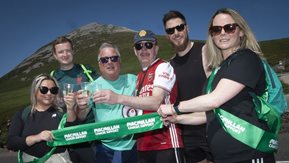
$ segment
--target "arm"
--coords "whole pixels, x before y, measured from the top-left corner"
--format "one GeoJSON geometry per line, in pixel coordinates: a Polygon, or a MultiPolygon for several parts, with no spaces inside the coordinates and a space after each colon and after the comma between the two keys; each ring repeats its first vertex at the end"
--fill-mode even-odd
{"type": "Polygon", "coordinates": [[[118,94],[117,94],[110,90],[103,90],[95,92],[94,96],[93,97],[93,101],[96,103],[101,103],[116,104],[120,104],[133,107],[134,108],[136,108],[146,110],[151,110],[155,111],[158,109],[164,98],[167,93],[168,92],[159,87],[154,87],[153,90],[152,96],[141,97],[129,96],[118,94]]]}
{"type": "Polygon", "coordinates": [[[77,102],[76,112],[77,118],[82,121],[86,119],[87,116],[91,109],[89,106],[89,100],[90,94],[87,95],[89,96],[83,96],[83,91],[81,90],[79,90],[76,95],[76,104],[77,102]]]}
{"type": "Polygon", "coordinates": [[[51,131],[45,130],[39,133],[39,134],[27,136],[25,140],[27,145],[30,146],[31,146],[39,142],[44,141],[52,141],[52,136],[53,138],[51,131]]]}
{"type": "Polygon", "coordinates": [[[76,115],[75,111],[76,107],[76,103],[74,93],[68,93],[68,94],[64,96],[64,101],[67,107],[67,122],[72,122],[76,120],[76,115]]]}
{"type": "Polygon", "coordinates": [[[185,114],[178,115],[174,114],[166,117],[163,117],[162,119],[164,122],[164,124],[171,123],[175,123],[189,125],[200,125],[206,123],[206,121],[207,121],[205,112],[193,112],[195,113],[185,114]]]}
{"type": "Polygon", "coordinates": [[[24,126],[24,122],[22,119],[21,114],[22,116],[22,111],[18,112],[14,115],[10,125],[9,130],[7,144],[8,149],[15,151],[19,150],[23,151],[36,143],[40,142],[41,141],[51,141],[52,139],[52,133],[49,131],[43,131],[38,134],[34,135],[26,136],[28,137],[23,137],[22,134],[24,126]]]}
{"type": "MultiPolygon", "coordinates": [[[[222,105],[226,102],[233,98],[235,96],[245,87],[244,85],[234,81],[227,79],[221,79],[216,88],[209,94],[202,95],[194,98],[190,100],[180,102],[179,107],[178,107],[180,112],[184,113],[191,112],[202,112],[212,110],[222,105]]],[[[162,105],[160,108],[159,113],[164,117],[167,115],[171,115],[176,113],[174,109],[169,109],[173,106],[169,105],[162,105]]]]}
{"type": "Polygon", "coordinates": [[[23,123],[24,123],[22,119],[21,118],[22,111],[18,111],[13,117],[11,121],[11,124],[9,128],[8,135],[7,144],[7,148],[10,150],[16,151],[19,150],[24,150],[28,148],[28,146],[25,141],[25,137],[21,137],[24,125],[23,123]]]}
{"type": "Polygon", "coordinates": [[[208,64],[207,56],[206,51],[207,53],[206,47],[206,43],[202,48],[202,58],[203,68],[207,78],[210,76],[211,70],[209,67],[209,62],[208,64]]]}
{"type": "Polygon", "coordinates": [[[156,111],[169,93],[172,89],[175,83],[176,78],[175,77],[174,71],[172,67],[169,63],[162,63],[157,66],[157,67],[155,71],[155,75],[153,83],[151,82],[149,86],[153,86],[152,94],[151,96],[147,96],[135,97],[116,94],[113,92],[108,90],[96,92],[94,95],[93,100],[96,103],[120,104],[130,106],[138,109],[156,111]]]}

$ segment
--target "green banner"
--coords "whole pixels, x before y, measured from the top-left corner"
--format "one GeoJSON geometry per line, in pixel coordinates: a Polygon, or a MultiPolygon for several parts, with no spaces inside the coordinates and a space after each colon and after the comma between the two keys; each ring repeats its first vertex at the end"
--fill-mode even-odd
{"type": "Polygon", "coordinates": [[[230,113],[220,108],[216,108],[215,111],[216,117],[218,118],[221,125],[225,131],[231,135],[231,136],[245,144],[253,148],[263,152],[273,152],[277,151],[278,147],[278,133],[276,134],[269,131],[265,131],[262,129],[242,119],[237,117],[230,113]]]}
{"type": "Polygon", "coordinates": [[[124,136],[126,135],[138,133],[159,129],[163,127],[163,122],[162,124],[161,117],[156,113],[150,113],[152,114],[147,114],[139,116],[132,117],[115,120],[99,122],[75,126],[68,127],[61,129],[57,130],[53,130],[52,132],[54,136],[54,141],[46,143],[50,146],[60,146],[67,145],[96,140],[111,139],[124,136]]]}

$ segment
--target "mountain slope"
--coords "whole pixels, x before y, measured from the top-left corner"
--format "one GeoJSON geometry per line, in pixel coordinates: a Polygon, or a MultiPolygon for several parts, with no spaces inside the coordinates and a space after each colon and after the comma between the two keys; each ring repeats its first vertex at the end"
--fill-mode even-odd
{"type": "MultiPolygon", "coordinates": [[[[69,38],[74,42],[75,54],[74,59],[76,63],[90,64],[98,70],[97,61],[98,48],[102,42],[110,42],[117,45],[120,51],[122,68],[121,73],[132,73],[136,74],[140,69],[139,64],[133,52],[133,36],[136,31],[123,27],[108,25],[104,25],[92,23],[77,29],[66,35],[69,38]]],[[[57,68],[57,64],[51,52],[51,41],[42,47],[18,65],[10,72],[1,78],[0,79],[0,118],[1,127],[6,121],[11,118],[15,111],[22,108],[29,103],[30,86],[33,77],[41,73],[50,73],[53,69],[57,68]]],[[[273,40],[260,42],[261,47],[270,63],[274,65],[278,63],[278,61],[287,57],[288,59],[289,38],[285,39],[273,40]]],[[[158,44],[160,48],[158,56],[167,60],[173,56],[174,52],[165,36],[158,36],[158,44]]]]}
{"type": "MultiPolygon", "coordinates": [[[[135,31],[122,27],[110,25],[102,25],[94,23],[91,23],[67,34],[66,36],[72,40],[74,44],[75,52],[74,59],[76,63],[80,63],[89,64],[97,69],[98,69],[97,60],[98,49],[101,43],[106,42],[110,42],[117,45],[121,53],[122,73],[137,73],[139,70],[139,64],[133,52],[133,38],[135,31]]],[[[52,41],[37,50],[37,51],[23,61],[12,70],[12,71],[0,78],[0,100],[1,98],[0,107],[1,124],[2,123],[9,119],[15,111],[22,108],[29,103],[30,87],[33,77],[41,73],[50,73],[53,69],[57,68],[57,63],[54,59],[51,50],[52,41]]],[[[173,53],[172,49],[164,36],[158,36],[160,49],[161,52],[160,57],[168,59],[173,53]]]]}

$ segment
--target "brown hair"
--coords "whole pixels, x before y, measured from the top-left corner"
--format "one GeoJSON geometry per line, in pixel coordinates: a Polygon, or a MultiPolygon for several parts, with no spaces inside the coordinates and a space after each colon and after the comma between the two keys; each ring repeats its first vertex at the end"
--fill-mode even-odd
{"type": "Polygon", "coordinates": [[[56,51],[55,47],[57,44],[66,43],[68,43],[66,42],[70,43],[72,49],[73,49],[73,45],[72,41],[64,36],[61,36],[59,37],[54,41],[52,45],[53,53],[57,52],[56,51]]]}

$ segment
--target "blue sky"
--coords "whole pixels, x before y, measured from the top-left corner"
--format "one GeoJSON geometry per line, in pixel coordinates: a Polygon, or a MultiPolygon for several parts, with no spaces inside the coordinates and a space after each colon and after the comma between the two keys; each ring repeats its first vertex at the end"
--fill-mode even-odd
{"type": "Polygon", "coordinates": [[[110,24],[127,27],[134,30],[144,29],[150,29],[157,34],[164,35],[162,20],[163,14],[170,10],[179,10],[186,16],[190,29],[190,39],[206,39],[206,32],[209,19],[217,9],[227,7],[232,8],[240,12],[242,16],[246,19],[258,40],[269,40],[289,37],[289,7],[289,1],[285,0],[244,0],[240,1],[236,0],[147,0],[140,1],[134,0],[1,0],[0,5],[0,54],[1,58],[0,62],[1,66],[0,73],[0,77],[7,73],[17,66],[19,63],[32,54],[42,46],[50,42],[60,35],[64,35],[84,25],[94,22],[101,24],[110,24]]]}

